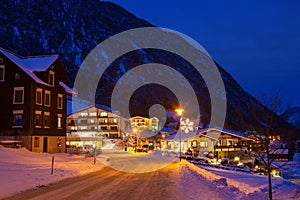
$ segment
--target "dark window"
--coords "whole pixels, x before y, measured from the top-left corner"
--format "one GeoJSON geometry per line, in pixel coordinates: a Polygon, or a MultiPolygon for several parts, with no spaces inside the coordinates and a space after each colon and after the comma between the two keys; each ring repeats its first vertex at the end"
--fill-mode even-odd
{"type": "Polygon", "coordinates": [[[81,120],[81,124],[82,124],[86,125],[88,122],[88,120],[81,120]]]}
{"type": "Polygon", "coordinates": [[[63,107],[63,95],[62,94],[58,94],[58,109],[62,109],[63,107]]]}
{"type": "Polygon", "coordinates": [[[75,121],[76,120],[73,119],[69,120],[69,124],[67,125],[71,126],[75,126],[76,124],[75,125],[75,121]]]}
{"type": "Polygon", "coordinates": [[[3,82],[4,80],[5,74],[5,70],[4,65],[0,65],[0,82],[3,82]]]}
{"type": "Polygon", "coordinates": [[[45,103],[44,101],[45,106],[50,106],[50,91],[47,91],[46,89],[45,94],[45,103]]]}
{"type": "Polygon", "coordinates": [[[54,84],[54,73],[55,72],[51,71],[49,73],[49,82],[48,80],[49,84],[49,85],[53,86],[54,84]]]}
{"type": "Polygon", "coordinates": [[[50,113],[48,112],[44,112],[44,126],[45,128],[49,128],[50,126],[50,113]]]}
{"type": "Polygon", "coordinates": [[[40,128],[42,125],[42,118],[41,111],[36,111],[35,114],[35,121],[34,119],[35,127],[36,127],[40,128]]]}
{"type": "Polygon", "coordinates": [[[14,102],[12,103],[17,104],[23,104],[24,102],[24,87],[16,87],[18,88],[14,88],[14,102]]]}
{"type": "Polygon", "coordinates": [[[36,104],[41,105],[42,105],[42,89],[38,88],[36,90],[36,104]]]}
{"type": "Polygon", "coordinates": [[[39,137],[34,137],[34,147],[39,147],[39,137]]]}
{"type": "Polygon", "coordinates": [[[20,79],[20,75],[17,73],[15,73],[15,79],[20,79]]]}
{"type": "Polygon", "coordinates": [[[18,127],[22,127],[23,125],[23,114],[19,113],[15,113],[13,116],[13,126],[18,127]]]}
{"type": "Polygon", "coordinates": [[[117,126],[110,126],[110,130],[118,130],[117,126]]]}

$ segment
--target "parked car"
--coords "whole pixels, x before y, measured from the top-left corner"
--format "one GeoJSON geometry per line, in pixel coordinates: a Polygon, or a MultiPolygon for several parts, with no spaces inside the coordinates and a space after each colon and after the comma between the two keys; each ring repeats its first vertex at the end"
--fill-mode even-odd
{"type": "Polygon", "coordinates": [[[136,152],[144,152],[148,153],[149,149],[149,147],[147,143],[146,145],[144,145],[136,147],[136,152]]]}

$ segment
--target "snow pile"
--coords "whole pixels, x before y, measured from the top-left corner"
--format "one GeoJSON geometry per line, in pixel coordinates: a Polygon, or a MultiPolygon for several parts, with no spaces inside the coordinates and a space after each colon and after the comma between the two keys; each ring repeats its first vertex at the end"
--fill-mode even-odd
{"type": "Polygon", "coordinates": [[[100,170],[104,165],[98,162],[95,166],[92,158],[87,158],[83,155],[72,156],[63,153],[59,154],[52,154],[31,152],[25,149],[11,149],[0,146],[0,199],[14,194],[18,192],[39,187],[42,187],[50,183],[59,181],[63,179],[86,174],[95,171],[100,170]],[[52,156],[54,156],[54,166],[53,175],[51,175],[51,168],[52,156]]]}
{"type": "MultiPolygon", "coordinates": [[[[231,171],[201,166],[200,168],[192,164],[185,161],[187,163],[188,167],[194,170],[201,175],[218,187],[226,191],[230,191],[240,198],[245,199],[268,199],[268,185],[267,176],[254,174],[250,173],[231,171]]],[[[272,178],[273,193],[274,199],[288,199],[293,198],[295,199],[300,198],[300,186],[282,178],[272,178]]]]}

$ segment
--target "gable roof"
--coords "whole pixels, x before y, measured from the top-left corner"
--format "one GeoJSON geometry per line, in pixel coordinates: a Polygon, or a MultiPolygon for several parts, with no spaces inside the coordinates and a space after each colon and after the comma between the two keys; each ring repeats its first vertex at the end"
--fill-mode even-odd
{"type": "Polygon", "coordinates": [[[113,114],[119,115],[121,114],[117,111],[111,109],[111,108],[104,105],[98,104],[92,104],[91,102],[81,99],[77,97],[73,96],[72,99],[67,101],[67,116],[69,116],[73,114],[81,112],[90,108],[94,107],[98,109],[101,109],[105,111],[109,112],[113,114]]]}
{"type": "Polygon", "coordinates": [[[45,85],[49,86],[50,85],[46,83],[37,77],[33,72],[36,71],[36,72],[45,71],[54,63],[54,61],[58,59],[58,55],[48,55],[32,57],[22,57],[18,55],[0,47],[0,52],[13,62],[22,70],[36,82],[45,85]]]}
{"type": "Polygon", "coordinates": [[[63,87],[66,93],[72,95],[76,95],[77,93],[66,85],[64,82],[59,82],[59,85],[63,87]]]}
{"type": "Polygon", "coordinates": [[[223,128],[207,128],[205,129],[198,129],[198,131],[197,131],[199,135],[202,135],[207,132],[212,131],[218,131],[224,134],[230,135],[233,136],[244,139],[249,140],[253,140],[247,137],[249,136],[246,134],[247,133],[235,131],[223,128]]]}

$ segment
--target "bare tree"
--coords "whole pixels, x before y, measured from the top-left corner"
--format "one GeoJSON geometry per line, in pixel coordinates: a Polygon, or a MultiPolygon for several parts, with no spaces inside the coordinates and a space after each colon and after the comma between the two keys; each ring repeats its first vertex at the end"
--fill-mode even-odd
{"type": "Polygon", "coordinates": [[[271,170],[271,164],[272,162],[270,156],[270,139],[274,139],[275,135],[280,134],[276,129],[276,122],[278,119],[278,115],[282,110],[282,99],[280,96],[280,91],[271,96],[267,95],[261,95],[259,100],[263,107],[256,107],[256,109],[252,109],[254,116],[257,120],[260,126],[257,130],[263,134],[258,134],[256,131],[252,136],[254,140],[252,145],[253,151],[257,153],[257,154],[264,163],[267,169],[268,179],[269,195],[269,199],[272,200],[272,193],[271,170]]]}

